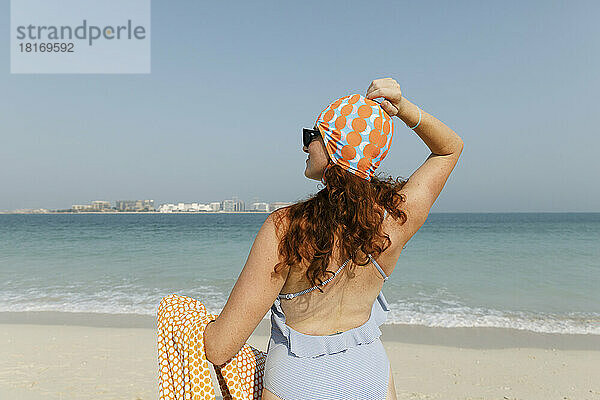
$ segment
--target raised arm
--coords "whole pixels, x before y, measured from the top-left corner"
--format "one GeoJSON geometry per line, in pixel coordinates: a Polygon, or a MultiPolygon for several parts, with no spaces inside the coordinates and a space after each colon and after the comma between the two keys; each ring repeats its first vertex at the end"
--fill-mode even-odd
{"type": "Polygon", "coordinates": [[[420,124],[419,120],[419,108],[402,96],[400,87],[394,79],[386,78],[373,81],[370,86],[365,97],[371,99],[384,98],[380,106],[391,116],[397,116],[410,128],[417,126],[414,131],[430,149],[431,153],[420,167],[409,177],[408,181],[399,192],[407,197],[403,209],[406,213],[408,218],[403,227],[404,244],[412,237],[425,222],[432,206],[439,195],[458,160],[463,148],[463,141],[454,131],[438,119],[421,109],[420,124]]]}

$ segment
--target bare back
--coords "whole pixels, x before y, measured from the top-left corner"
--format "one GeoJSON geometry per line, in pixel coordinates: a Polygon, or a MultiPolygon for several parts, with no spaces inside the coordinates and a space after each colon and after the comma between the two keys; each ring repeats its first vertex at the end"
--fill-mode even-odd
{"type": "MultiPolygon", "coordinates": [[[[354,265],[350,262],[334,279],[322,287],[323,294],[318,289],[293,299],[282,301],[281,306],[286,316],[286,324],[297,331],[310,335],[328,335],[349,330],[363,324],[369,319],[372,306],[383,285],[382,276],[371,261],[366,266],[354,265]]],[[[391,216],[387,215],[383,223],[382,230],[389,235],[392,244],[376,259],[388,277],[392,273],[397,262],[404,244],[400,241],[401,235],[392,220],[391,216]]],[[[296,292],[313,286],[306,277],[307,265],[300,265],[291,268],[282,290],[283,293],[296,292]]],[[[336,245],[328,267],[328,271],[335,271],[346,261],[338,256],[339,242],[336,238],[336,245]]]]}

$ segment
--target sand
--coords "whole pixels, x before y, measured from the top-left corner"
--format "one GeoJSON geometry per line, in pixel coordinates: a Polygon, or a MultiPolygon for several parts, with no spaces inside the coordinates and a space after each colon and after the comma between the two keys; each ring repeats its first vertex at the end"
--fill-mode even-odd
{"type": "MultiPolygon", "coordinates": [[[[382,339],[392,364],[398,399],[575,399],[579,400],[600,399],[600,335],[555,335],[494,328],[435,328],[395,325],[384,325],[382,339]]],[[[157,355],[155,321],[149,316],[41,312],[37,313],[0,313],[0,399],[157,399],[157,355]]],[[[250,344],[264,351],[267,347],[269,322],[263,321],[249,340],[250,344]]]]}

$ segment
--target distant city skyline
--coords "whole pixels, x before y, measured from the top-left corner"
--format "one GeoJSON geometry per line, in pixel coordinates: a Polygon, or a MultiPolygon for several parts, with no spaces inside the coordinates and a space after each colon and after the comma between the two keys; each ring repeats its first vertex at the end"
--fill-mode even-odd
{"type": "MultiPolygon", "coordinates": [[[[191,203],[208,204],[215,202],[221,203],[226,200],[233,200],[237,199],[242,201],[244,204],[261,203],[268,203],[266,204],[281,202],[281,200],[269,201],[260,197],[254,196],[251,200],[247,201],[239,196],[231,196],[225,199],[199,200],[197,199],[189,201],[172,200],[170,201],[162,201],[158,202],[152,199],[153,203],[158,205],[167,204],[173,204],[184,203],[189,204],[191,203]]],[[[129,201],[150,200],[146,198],[125,199],[111,200],[107,200],[107,196],[81,202],[70,202],[70,205],[67,204],[62,207],[19,207],[11,209],[0,209],[0,212],[8,212],[20,209],[67,209],[71,208],[75,205],[91,204],[95,202],[107,202],[116,207],[117,203],[121,201],[129,201]]],[[[290,201],[284,203],[294,203],[290,201]]]]}
{"type": "MultiPolygon", "coordinates": [[[[10,74],[9,17],[1,19],[5,40],[1,41],[0,106],[0,210],[46,207],[56,209],[100,199],[153,199],[158,203],[223,199],[235,193],[246,201],[258,198],[296,202],[319,191],[321,184],[304,177],[306,153],[302,152],[301,129],[313,126],[318,114],[333,100],[351,93],[365,94],[372,80],[390,76],[398,81],[405,97],[455,130],[465,142],[462,156],[431,212],[525,212],[600,211],[600,186],[595,184],[600,166],[600,137],[595,119],[600,82],[600,26],[597,22],[600,2],[381,2],[297,2],[263,3],[243,2],[181,2],[152,2],[151,74],[63,74],[10,74]]],[[[379,169],[384,175],[407,177],[423,163],[430,153],[420,138],[396,118],[391,150],[379,169]]],[[[10,15],[10,0],[0,0],[2,15],[10,15]]]]}
{"type": "Polygon", "coordinates": [[[30,212],[34,213],[45,212],[64,212],[68,210],[72,212],[97,212],[120,211],[135,211],[144,212],[148,211],[167,212],[183,212],[224,211],[228,212],[249,211],[259,211],[270,212],[293,203],[289,202],[283,202],[279,201],[269,202],[254,201],[248,204],[236,196],[232,198],[209,202],[181,202],[179,201],[156,204],[153,199],[119,200],[114,200],[114,207],[111,201],[105,200],[93,200],[87,203],[77,204],[73,204],[69,207],[59,208],[50,208],[46,207],[32,208],[19,208],[11,210],[0,210],[0,213],[25,213],[30,212]]]}

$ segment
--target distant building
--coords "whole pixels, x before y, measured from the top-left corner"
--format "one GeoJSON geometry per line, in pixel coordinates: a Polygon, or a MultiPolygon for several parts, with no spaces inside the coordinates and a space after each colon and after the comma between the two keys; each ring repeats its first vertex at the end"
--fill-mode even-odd
{"type": "Polygon", "coordinates": [[[228,212],[233,212],[234,210],[235,204],[234,200],[223,200],[222,205],[222,210],[228,212]]]}
{"type": "Polygon", "coordinates": [[[120,200],[116,202],[116,209],[120,211],[155,211],[154,204],[154,200],[120,200]]]}
{"type": "Polygon", "coordinates": [[[223,211],[236,212],[245,211],[245,203],[241,200],[234,196],[233,199],[228,199],[223,201],[222,207],[223,211]]]}
{"type": "Polygon", "coordinates": [[[209,204],[193,203],[179,203],[175,204],[171,203],[161,204],[157,210],[159,212],[165,213],[174,212],[201,212],[212,211],[212,210],[209,204]]]}
{"type": "Polygon", "coordinates": [[[141,210],[146,211],[153,211],[155,210],[154,205],[154,200],[137,200],[136,203],[136,207],[141,208],[141,210]]]}
{"type": "Polygon", "coordinates": [[[111,203],[108,201],[92,201],[92,209],[96,211],[110,210],[111,208],[111,203]]]}
{"type": "Polygon", "coordinates": [[[116,209],[120,211],[135,211],[135,203],[137,202],[130,200],[118,200],[120,201],[116,201],[116,209]]]}
{"type": "Polygon", "coordinates": [[[80,212],[93,211],[92,206],[93,205],[72,205],[71,209],[75,212],[80,212]]]}
{"type": "Polygon", "coordinates": [[[220,202],[212,202],[209,204],[210,210],[211,211],[219,211],[221,209],[221,205],[220,202]]]}
{"type": "Polygon", "coordinates": [[[111,203],[108,201],[92,201],[92,204],[78,205],[72,205],[71,211],[76,212],[94,212],[111,211],[111,203]]]}
{"type": "Polygon", "coordinates": [[[280,208],[288,206],[293,204],[294,203],[286,202],[274,202],[269,204],[269,211],[272,212],[280,208]]]}
{"type": "Polygon", "coordinates": [[[198,204],[198,209],[199,211],[203,211],[207,212],[212,211],[210,204],[198,204]]]}
{"type": "Polygon", "coordinates": [[[269,204],[264,202],[256,202],[252,204],[251,209],[254,211],[263,211],[268,212],[269,210],[269,204]]]}
{"type": "Polygon", "coordinates": [[[176,211],[177,207],[175,204],[169,203],[167,204],[161,204],[157,210],[158,212],[165,213],[169,213],[175,211],[176,211]]]}

